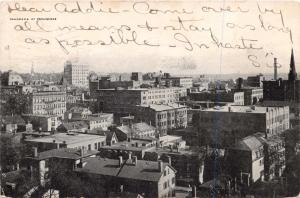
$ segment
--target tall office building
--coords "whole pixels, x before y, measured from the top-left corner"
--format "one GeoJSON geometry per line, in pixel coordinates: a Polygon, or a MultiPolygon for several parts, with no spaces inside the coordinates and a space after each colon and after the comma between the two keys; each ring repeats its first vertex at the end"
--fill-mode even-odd
{"type": "Polygon", "coordinates": [[[68,60],[65,64],[64,69],[64,79],[67,84],[72,85],[78,87],[88,88],[89,83],[88,80],[89,70],[89,66],[87,65],[77,65],[73,64],[69,61],[68,60]]]}

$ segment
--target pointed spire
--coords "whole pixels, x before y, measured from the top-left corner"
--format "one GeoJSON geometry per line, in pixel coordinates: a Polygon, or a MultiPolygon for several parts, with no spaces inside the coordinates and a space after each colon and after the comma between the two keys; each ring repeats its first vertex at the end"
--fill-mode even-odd
{"type": "Polygon", "coordinates": [[[288,75],[288,79],[289,81],[293,81],[297,79],[297,75],[295,65],[294,57],[293,48],[291,52],[290,66],[290,70],[288,75]]]}

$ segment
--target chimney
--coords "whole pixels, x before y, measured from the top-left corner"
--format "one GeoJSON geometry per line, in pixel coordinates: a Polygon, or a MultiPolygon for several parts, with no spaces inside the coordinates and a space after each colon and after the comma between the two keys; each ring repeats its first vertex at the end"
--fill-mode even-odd
{"type": "Polygon", "coordinates": [[[80,150],[80,156],[83,157],[84,155],[84,149],[82,147],[80,150]]]}
{"type": "Polygon", "coordinates": [[[128,157],[129,160],[132,160],[132,152],[129,152],[128,157]]]}
{"type": "Polygon", "coordinates": [[[37,147],[33,147],[33,156],[34,158],[38,157],[38,151],[37,147]]]}
{"type": "Polygon", "coordinates": [[[274,80],[277,80],[277,58],[274,58],[274,80]]]}
{"type": "Polygon", "coordinates": [[[119,167],[121,167],[123,163],[123,157],[121,156],[119,156],[119,167]]]}
{"type": "Polygon", "coordinates": [[[163,162],[160,160],[158,160],[158,170],[159,172],[163,172],[163,162]]]}
{"type": "Polygon", "coordinates": [[[132,159],[133,164],[136,165],[137,165],[137,160],[138,162],[137,157],[138,156],[133,156],[132,159]]]}
{"type": "Polygon", "coordinates": [[[172,159],[171,161],[171,156],[168,156],[168,163],[171,167],[172,159]]]}
{"type": "Polygon", "coordinates": [[[192,197],[195,198],[197,197],[197,190],[195,184],[192,188],[192,197]]]}

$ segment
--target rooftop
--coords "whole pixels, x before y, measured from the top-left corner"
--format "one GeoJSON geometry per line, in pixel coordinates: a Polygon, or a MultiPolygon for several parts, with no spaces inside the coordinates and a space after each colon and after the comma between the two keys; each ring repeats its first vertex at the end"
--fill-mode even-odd
{"type": "Polygon", "coordinates": [[[208,112],[229,112],[246,113],[265,113],[270,110],[275,109],[275,107],[271,107],[253,106],[239,106],[232,105],[228,106],[224,106],[220,107],[221,106],[216,106],[216,107],[203,110],[201,111],[208,112]]]}
{"type": "MultiPolygon", "coordinates": [[[[91,158],[86,160],[86,164],[83,168],[79,168],[75,171],[81,172],[97,174],[102,175],[111,176],[129,179],[149,181],[159,181],[163,172],[160,172],[158,168],[158,162],[146,161],[142,160],[138,160],[135,165],[129,160],[125,160],[121,166],[119,164],[119,160],[111,159],[97,157],[95,158],[91,158]]],[[[163,163],[163,170],[168,166],[171,168],[173,168],[166,163],[163,163]]]]}
{"type": "Polygon", "coordinates": [[[233,148],[237,150],[252,151],[257,150],[263,146],[263,144],[260,139],[262,138],[258,137],[254,136],[256,135],[250,135],[252,136],[248,136],[239,141],[233,148]]]}
{"type": "Polygon", "coordinates": [[[131,125],[131,127],[127,125],[118,126],[117,129],[123,132],[124,133],[129,134],[131,133],[138,134],[149,131],[155,130],[155,127],[152,126],[147,124],[147,123],[142,122],[140,123],[135,123],[131,125]]]}
{"type": "Polygon", "coordinates": [[[186,106],[175,103],[171,103],[167,104],[158,104],[142,105],[138,105],[142,107],[147,107],[152,109],[156,111],[162,111],[171,110],[175,109],[186,108],[186,106]]]}
{"type": "Polygon", "coordinates": [[[43,137],[34,138],[26,141],[32,142],[51,143],[59,143],[63,144],[63,143],[67,144],[71,144],[78,143],[85,141],[94,140],[97,138],[102,138],[104,142],[105,140],[105,136],[93,135],[88,134],[70,133],[57,133],[52,135],[43,137]]]}
{"type": "Polygon", "coordinates": [[[175,141],[182,140],[182,137],[178,136],[170,135],[163,135],[165,136],[160,136],[159,139],[159,141],[166,142],[170,142],[175,141]]]}
{"type": "Polygon", "coordinates": [[[110,146],[104,146],[101,148],[105,149],[122,150],[133,151],[150,150],[154,149],[156,146],[156,141],[153,139],[143,139],[133,138],[129,141],[119,142],[110,146]]]}
{"type": "Polygon", "coordinates": [[[61,148],[59,149],[55,149],[42,152],[38,153],[38,157],[37,158],[38,160],[42,160],[52,158],[59,158],[72,159],[76,160],[81,158],[83,157],[87,157],[92,155],[96,155],[98,152],[99,151],[91,150],[86,150],[83,152],[83,156],[81,156],[81,151],[77,149],[71,148],[61,148]]]}

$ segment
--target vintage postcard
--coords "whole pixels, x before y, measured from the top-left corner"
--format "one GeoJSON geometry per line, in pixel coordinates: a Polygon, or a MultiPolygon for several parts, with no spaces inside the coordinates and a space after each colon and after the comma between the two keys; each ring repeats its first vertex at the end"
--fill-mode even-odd
{"type": "Polygon", "coordinates": [[[294,0],[135,0],[14,0],[0,1],[0,70],[1,170],[0,197],[134,197],[138,198],[193,197],[300,197],[300,73],[300,13],[300,1],[294,0]]]}

